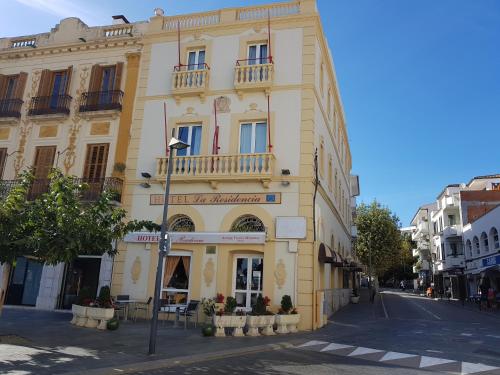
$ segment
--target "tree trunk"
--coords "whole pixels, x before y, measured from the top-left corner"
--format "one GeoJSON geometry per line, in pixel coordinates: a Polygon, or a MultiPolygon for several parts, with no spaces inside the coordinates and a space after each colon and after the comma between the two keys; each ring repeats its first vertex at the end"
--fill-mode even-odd
{"type": "Polygon", "coordinates": [[[12,268],[10,264],[6,262],[3,266],[2,279],[0,285],[0,317],[1,317],[4,304],[6,297],[7,290],[9,278],[10,278],[10,273],[12,268]]]}

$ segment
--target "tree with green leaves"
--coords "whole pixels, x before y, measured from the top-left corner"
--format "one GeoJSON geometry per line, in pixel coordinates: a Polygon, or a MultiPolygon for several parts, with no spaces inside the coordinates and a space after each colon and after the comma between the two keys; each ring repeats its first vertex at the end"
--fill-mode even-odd
{"type": "Polygon", "coordinates": [[[381,275],[392,265],[394,257],[398,254],[400,243],[399,220],[397,216],[391,212],[389,208],[383,206],[375,200],[369,205],[363,204],[359,205],[357,209],[355,222],[357,227],[358,234],[356,244],[356,252],[362,263],[369,266],[372,265],[373,276],[377,277],[381,275]]]}
{"type": "Polygon", "coordinates": [[[412,280],[419,276],[413,272],[413,266],[418,262],[418,257],[413,256],[413,249],[415,246],[415,242],[411,238],[411,234],[407,233],[400,233],[400,243],[397,254],[395,255],[389,268],[385,271],[381,277],[381,282],[389,282],[397,285],[398,282],[402,280],[412,280]]]}
{"type": "Polygon", "coordinates": [[[20,185],[15,187],[0,206],[0,262],[7,264],[8,270],[18,256],[32,256],[42,263],[54,265],[63,262],[71,262],[81,255],[100,255],[107,254],[113,257],[117,252],[116,243],[129,232],[144,229],[151,231],[158,231],[160,226],[150,221],[125,221],[127,211],[112,204],[116,192],[104,191],[95,202],[83,202],[81,198],[88,186],[78,183],[76,178],[64,175],[60,170],[55,169],[50,173],[48,191],[30,203],[26,199],[33,177],[29,172],[23,174],[20,185]]]}

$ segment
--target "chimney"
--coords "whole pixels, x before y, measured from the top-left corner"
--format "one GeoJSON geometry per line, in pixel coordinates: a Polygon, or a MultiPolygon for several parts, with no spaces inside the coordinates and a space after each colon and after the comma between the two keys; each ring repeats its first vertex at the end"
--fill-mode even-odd
{"type": "Polygon", "coordinates": [[[127,18],[123,15],[114,15],[113,17],[112,15],[113,21],[112,25],[123,24],[128,24],[130,23],[127,18]]]}

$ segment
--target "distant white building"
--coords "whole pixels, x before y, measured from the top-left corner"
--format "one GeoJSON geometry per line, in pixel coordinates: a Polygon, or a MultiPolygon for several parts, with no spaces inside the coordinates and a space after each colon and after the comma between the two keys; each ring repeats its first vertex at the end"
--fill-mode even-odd
{"type": "Polygon", "coordinates": [[[422,281],[424,285],[429,285],[431,282],[431,254],[436,252],[432,250],[435,250],[434,242],[430,240],[434,233],[432,224],[431,223],[431,213],[436,210],[437,206],[436,203],[432,203],[421,206],[417,211],[411,222],[413,228],[412,239],[416,244],[416,248],[413,249],[413,256],[418,256],[419,258],[414,268],[414,272],[419,274],[418,281],[422,281]]]}

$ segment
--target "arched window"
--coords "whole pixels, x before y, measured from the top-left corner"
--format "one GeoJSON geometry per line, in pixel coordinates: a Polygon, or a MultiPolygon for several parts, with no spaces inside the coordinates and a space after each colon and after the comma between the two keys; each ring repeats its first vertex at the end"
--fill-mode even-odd
{"type": "Polygon", "coordinates": [[[487,253],[489,250],[489,243],[487,234],[484,232],[482,232],[481,237],[481,243],[484,248],[484,249],[487,253]]]}
{"type": "Polygon", "coordinates": [[[500,245],[499,238],[498,230],[494,227],[492,227],[490,231],[490,238],[493,245],[493,248],[496,250],[500,249],[500,245]]]}
{"type": "Polygon", "coordinates": [[[466,246],[469,257],[472,258],[472,244],[470,240],[468,239],[466,242],[466,246]]]}
{"type": "Polygon", "coordinates": [[[253,215],[244,215],[237,218],[234,222],[231,227],[231,232],[265,232],[265,227],[262,221],[257,217],[253,215]]]}
{"type": "Polygon", "coordinates": [[[480,254],[480,245],[479,240],[477,236],[474,236],[473,241],[474,247],[476,251],[477,254],[480,254]]]}
{"type": "Polygon", "coordinates": [[[168,231],[175,232],[193,232],[195,231],[195,227],[194,223],[191,219],[191,218],[185,215],[179,214],[180,215],[175,215],[170,218],[168,222],[168,231]]]}

